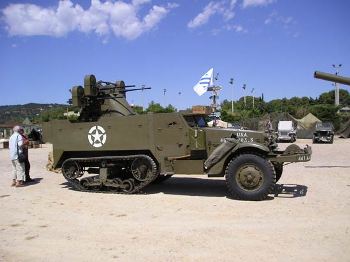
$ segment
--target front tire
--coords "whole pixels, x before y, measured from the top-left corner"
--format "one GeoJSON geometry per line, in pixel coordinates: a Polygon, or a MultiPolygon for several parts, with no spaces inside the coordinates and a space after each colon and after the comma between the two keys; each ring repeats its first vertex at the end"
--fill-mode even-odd
{"type": "Polygon", "coordinates": [[[294,143],[296,141],[296,137],[294,136],[292,136],[291,141],[291,143],[294,143]]]}
{"type": "Polygon", "coordinates": [[[225,172],[226,183],[230,196],[236,199],[257,201],[266,199],[269,193],[273,191],[274,186],[276,182],[276,176],[274,167],[270,161],[260,156],[252,154],[242,154],[231,160],[227,166],[225,172]]]}
{"type": "Polygon", "coordinates": [[[283,171],[283,164],[281,163],[274,162],[273,165],[275,170],[276,178],[276,184],[279,181],[282,175],[283,171]]]}

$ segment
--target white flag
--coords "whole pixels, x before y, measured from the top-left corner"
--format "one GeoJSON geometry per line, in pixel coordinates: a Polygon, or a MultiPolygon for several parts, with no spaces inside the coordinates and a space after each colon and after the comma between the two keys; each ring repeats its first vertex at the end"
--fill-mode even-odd
{"type": "Polygon", "coordinates": [[[207,90],[209,86],[213,86],[213,68],[211,68],[207,73],[203,75],[199,81],[193,88],[196,93],[200,96],[204,94],[207,90]]]}

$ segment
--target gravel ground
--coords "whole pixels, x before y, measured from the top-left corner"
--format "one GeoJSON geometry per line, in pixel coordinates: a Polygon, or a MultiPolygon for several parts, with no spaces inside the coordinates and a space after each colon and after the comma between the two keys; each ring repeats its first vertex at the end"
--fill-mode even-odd
{"type": "MultiPolygon", "coordinates": [[[[336,139],[334,145],[320,144],[312,145],[313,153],[311,162],[293,164],[286,166],[279,184],[280,192],[266,201],[256,202],[239,201],[226,198],[225,179],[209,178],[202,176],[176,176],[161,184],[149,187],[144,194],[130,195],[118,195],[98,193],[86,193],[74,191],[68,188],[62,175],[46,171],[45,167],[50,146],[46,145],[39,149],[30,149],[31,175],[36,182],[23,188],[10,188],[12,168],[6,148],[0,150],[0,261],[200,261],[350,261],[350,140],[336,139]]],[[[298,140],[298,144],[311,144],[310,140],[298,140]]],[[[280,144],[284,147],[289,144],[280,144]]]]}

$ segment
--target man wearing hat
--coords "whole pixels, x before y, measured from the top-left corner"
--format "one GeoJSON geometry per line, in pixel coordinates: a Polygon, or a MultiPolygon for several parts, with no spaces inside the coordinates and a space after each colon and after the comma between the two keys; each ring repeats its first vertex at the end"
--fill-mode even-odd
{"type": "Polygon", "coordinates": [[[19,161],[19,155],[23,153],[23,149],[22,148],[24,140],[19,132],[23,128],[19,126],[15,126],[13,129],[14,133],[11,136],[9,142],[10,159],[11,159],[13,167],[13,181],[11,185],[12,186],[20,187],[23,186],[23,183],[25,179],[25,163],[19,161]]]}

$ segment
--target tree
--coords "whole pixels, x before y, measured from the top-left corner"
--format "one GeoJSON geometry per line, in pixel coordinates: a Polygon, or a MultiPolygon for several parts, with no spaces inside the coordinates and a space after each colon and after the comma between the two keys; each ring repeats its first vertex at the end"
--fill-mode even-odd
{"type": "Polygon", "coordinates": [[[156,102],[152,101],[151,102],[146,110],[146,112],[160,113],[164,113],[175,112],[176,110],[177,109],[173,106],[169,104],[166,108],[162,107],[159,103],[154,103],[156,102]]]}
{"type": "Polygon", "coordinates": [[[332,122],[336,130],[337,129],[340,127],[340,118],[337,112],[339,109],[340,108],[334,105],[324,104],[319,104],[311,107],[310,108],[311,113],[313,114],[322,121],[325,122],[332,122]]]}
{"type": "MultiPolygon", "coordinates": [[[[335,93],[332,89],[331,91],[322,93],[319,97],[319,103],[322,104],[334,104],[335,98],[335,93]]],[[[339,100],[341,105],[350,105],[350,95],[348,91],[343,89],[340,89],[339,92],[339,100]]]]}
{"type": "Polygon", "coordinates": [[[144,111],[142,106],[133,106],[133,109],[135,113],[139,114],[143,114],[146,112],[144,111]]]}

